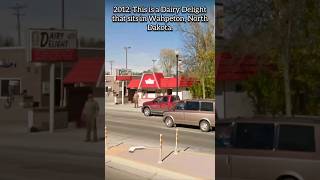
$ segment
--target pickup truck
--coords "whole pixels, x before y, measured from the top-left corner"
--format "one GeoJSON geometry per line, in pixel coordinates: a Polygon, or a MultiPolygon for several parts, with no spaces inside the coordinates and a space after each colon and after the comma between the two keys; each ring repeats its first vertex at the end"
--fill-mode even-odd
{"type": "Polygon", "coordinates": [[[175,107],[176,103],[180,100],[179,96],[172,95],[168,95],[166,96],[159,96],[154,99],[151,101],[144,102],[141,109],[142,113],[146,116],[157,115],[163,115],[163,113],[170,110],[175,107]]]}

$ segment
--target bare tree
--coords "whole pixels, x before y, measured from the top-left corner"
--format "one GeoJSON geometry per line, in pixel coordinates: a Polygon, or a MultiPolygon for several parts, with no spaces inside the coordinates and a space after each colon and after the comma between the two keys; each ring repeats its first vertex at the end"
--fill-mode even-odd
{"type": "Polygon", "coordinates": [[[162,69],[166,77],[167,76],[171,76],[172,74],[173,69],[176,67],[176,58],[175,53],[173,49],[161,49],[160,54],[160,60],[159,62],[162,69]]]}

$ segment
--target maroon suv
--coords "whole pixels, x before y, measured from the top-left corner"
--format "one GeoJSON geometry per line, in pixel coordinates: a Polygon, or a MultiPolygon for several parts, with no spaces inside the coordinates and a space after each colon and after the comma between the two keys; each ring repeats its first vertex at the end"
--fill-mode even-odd
{"type": "Polygon", "coordinates": [[[169,95],[165,96],[159,96],[154,99],[155,100],[144,102],[142,107],[141,109],[145,116],[155,115],[155,114],[159,115],[163,115],[164,112],[172,109],[180,99],[179,100],[179,96],[172,95],[169,95]]]}

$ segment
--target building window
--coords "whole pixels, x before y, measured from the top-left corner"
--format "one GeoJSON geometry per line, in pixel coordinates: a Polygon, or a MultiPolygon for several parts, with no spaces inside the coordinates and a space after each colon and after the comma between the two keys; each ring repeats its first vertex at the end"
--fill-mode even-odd
{"type": "Polygon", "coordinates": [[[7,97],[11,95],[20,95],[20,88],[21,90],[20,84],[20,80],[16,79],[0,79],[0,97],[7,97]]]}

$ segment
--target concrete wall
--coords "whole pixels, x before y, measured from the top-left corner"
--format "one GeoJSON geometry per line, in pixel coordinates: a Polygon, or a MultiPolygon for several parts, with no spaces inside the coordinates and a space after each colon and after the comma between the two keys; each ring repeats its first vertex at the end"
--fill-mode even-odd
{"type": "Polygon", "coordinates": [[[0,99],[0,121],[10,121],[25,122],[27,125],[27,116],[28,110],[22,107],[22,97],[20,97],[16,96],[14,101],[11,107],[7,109],[7,108],[4,107],[4,105],[6,101],[5,99],[0,99]],[[18,112],[20,113],[17,113],[18,112]]]}
{"type": "Polygon", "coordinates": [[[99,106],[99,115],[104,115],[105,113],[105,98],[103,97],[97,97],[94,99],[98,102],[99,106]]]}
{"type": "Polygon", "coordinates": [[[16,67],[4,68],[0,68],[0,79],[15,78],[20,79],[21,85],[20,91],[22,92],[22,90],[26,89],[29,93],[33,93],[29,95],[35,96],[34,97],[34,101],[39,101],[40,103],[41,77],[41,68],[33,64],[28,63],[26,60],[25,49],[21,47],[16,47],[18,48],[0,48],[0,60],[8,60],[11,62],[16,62],[16,67]]]}
{"type": "MultiPolygon", "coordinates": [[[[32,126],[38,129],[39,130],[49,130],[49,109],[39,108],[41,109],[34,109],[30,111],[33,111],[31,116],[28,117],[33,119],[28,121],[30,122],[31,121],[32,122],[32,126]]],[[[64,110],[60,109],[55,111],[55,129],[67,128],[68,126],[68,113],[66,109],[64,110]]]]}
{"type": "Polygon", "coordinates": [[[217,82],[216,91],[216,111],[218,114],[219,118],[228,118],[243,117],[252,117],[254,114],[254,108],[252,104],[250,99],[245,91],[241,90],[239,90],[240,85],[241,87],[241,82],[237,81],[227,81],[225,85],[225,92],[224,90],[224,86],[222,82],[217,82]],[[224,99],[224,92],[225,94],[225,102],[224,99]],[[226,117],[224,115],[224,111],[226,115],[226,117]],[[224,107],[226,107],[225,111],[224,108],[224,107]]]}

